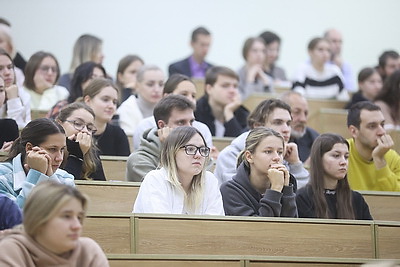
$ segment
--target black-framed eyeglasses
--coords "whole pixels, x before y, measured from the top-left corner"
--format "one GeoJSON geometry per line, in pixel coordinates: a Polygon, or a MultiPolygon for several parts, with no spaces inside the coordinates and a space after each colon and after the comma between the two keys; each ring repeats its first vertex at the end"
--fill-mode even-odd
{"type": "Polygon", "coordinates": [[[81,131],[85,128],[86,125],[87,130],[93,134],[95,134],[97,132],[97,128],[92,124],[87,124],[79,120],[67,120],[65,121],[71,123],[76,130],[81,131]]]}
{"type": "Polygon", "coordinates": [[[185,153],[188,155],[195,155],[199,150],[200,155],[204,157],[208,157],[210,153],[210,148],[205,146],[199,147],[198,147],[194,145],[186,145],[179,148],[185,148],[185,153]]]}

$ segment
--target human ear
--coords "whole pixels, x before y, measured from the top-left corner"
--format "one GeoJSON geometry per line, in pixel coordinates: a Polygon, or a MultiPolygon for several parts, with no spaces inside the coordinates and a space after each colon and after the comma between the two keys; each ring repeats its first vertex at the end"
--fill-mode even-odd
{"type": "Polygon", "coordinates": [[[162,120],[158,120],[157,123],[158,128],[161,129],[165,127],[166,127],[166,123],[162,120]]]}
{"type": "Polygon", "coordinates": [[[253,156],[251,152],[247,150],[246,150],[244,154],[244,156],[249,163],[253,163],[253,156]]]}
{"type": "Polygon", "coordinates": [[[91,99],[88,95],[84,97],[84,103],[87,104],[90,102],[91,99]]]}
{"type": "Polygon", "coordinates": [[[356,138],[358,134],[358,130],[354,125],[350,125],[348,129],[350,133],[350,135],[354,138],[356,138]]]}
{"type": "Polygon", "coordinates": [[[31,151],[33,147],[33,144],[29,142],[27,142],[27,144],[25,146],[25,152],[31,151]]]}
{"type": "Polygon", "coordinates": [[[205,89],[207,94],[210,94],[212,87],[210,84],[206,84],[206,85],[205,89]]]}

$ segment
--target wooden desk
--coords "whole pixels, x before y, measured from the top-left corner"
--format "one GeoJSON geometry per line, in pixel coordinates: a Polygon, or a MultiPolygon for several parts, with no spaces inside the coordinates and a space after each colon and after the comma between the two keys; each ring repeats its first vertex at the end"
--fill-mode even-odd
{"type": "Polygon", "coordinates": [[[100,157],[103,167],[105,174],[107,180],[113,180],[126,181],[126,164],[128,157],[124,156],[108,156],[102,155],[100,157]]]}

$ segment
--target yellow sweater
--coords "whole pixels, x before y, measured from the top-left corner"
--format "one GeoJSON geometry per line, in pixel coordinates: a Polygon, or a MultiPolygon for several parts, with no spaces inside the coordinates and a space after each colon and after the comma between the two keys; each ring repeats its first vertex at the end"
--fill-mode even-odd
{"type": "Polygon", "coordinates": [[[396,151],[390,150],[385,154],[384,158],[386,162],[386,166],[378,170],[376,168],[373,162],[364,160],[357,151],[355,147],[354,139],[347,139],[350,145],[350,150],[348,174],[348,179],[351,189],[356,190],[383,191],[400,191],[400,156],[396,151]]]}

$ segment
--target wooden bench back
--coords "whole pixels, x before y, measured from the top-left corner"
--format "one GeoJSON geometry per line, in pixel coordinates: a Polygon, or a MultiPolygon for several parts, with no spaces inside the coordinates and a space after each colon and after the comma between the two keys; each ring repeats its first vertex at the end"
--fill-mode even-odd
{"type": "Polygon", "coordinates": [[[103,167],[105,174],[107,180],[113,180],[126,181],[126,171],[127,161],[128,157],[124,156],[107,156],[104,155],[100,156],[103,167]]]}

